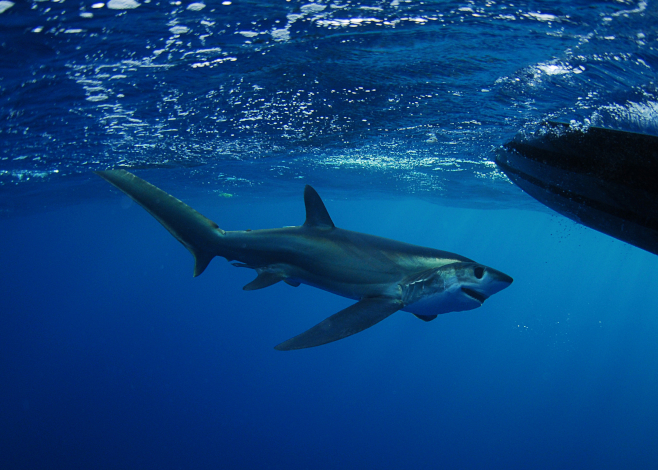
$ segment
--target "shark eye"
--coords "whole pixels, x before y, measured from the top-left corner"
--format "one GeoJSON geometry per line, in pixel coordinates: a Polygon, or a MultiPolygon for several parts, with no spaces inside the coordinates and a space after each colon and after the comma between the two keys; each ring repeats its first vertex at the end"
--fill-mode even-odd
{"type": "Polygon", "coordinates": [[[474,274],[477,279],[482,279],[482,278],[484,274],[484,268],[480,266],[478,266],[474,268],[474,274]]]}

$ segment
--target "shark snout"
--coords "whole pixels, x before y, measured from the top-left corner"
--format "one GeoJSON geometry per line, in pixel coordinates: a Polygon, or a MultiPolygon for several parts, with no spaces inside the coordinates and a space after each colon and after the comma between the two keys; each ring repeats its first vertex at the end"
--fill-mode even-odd
{"type": "Polygon", "coordinates": [[[487,296],[490,296],[504,289],[510,285],[513,281],[512,277],[506,274],[492,268],[486,268],[486,275],[488,278],[488,282],[484,285],[486,285],[487,296]]]}
{"type": "Polygon", "coordinates": [[[512,277],[494,269],[490,268],[487,269],[487,270],[497,282],[505,284],[505,287],[509,286],[513,281],[512,277]]]}

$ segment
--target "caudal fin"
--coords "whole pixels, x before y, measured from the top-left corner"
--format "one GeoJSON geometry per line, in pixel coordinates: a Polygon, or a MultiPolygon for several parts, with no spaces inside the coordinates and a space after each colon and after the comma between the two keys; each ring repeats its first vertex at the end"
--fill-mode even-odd
{"type": "Polygon", "coordinates": [[[215,223],[181,201],[142,179],[125,170],[108,170],[95,172],[101,177],[122,191],[143,207],[192,253],[195,259],[194,276],[200,275],[206,268],[213,257],[217,255],[217,247],[224,232],[215,223]]]}

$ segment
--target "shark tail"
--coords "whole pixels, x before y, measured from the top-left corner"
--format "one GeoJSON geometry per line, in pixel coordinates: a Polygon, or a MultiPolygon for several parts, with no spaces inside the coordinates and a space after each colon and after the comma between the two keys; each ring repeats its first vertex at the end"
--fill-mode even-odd
{"type": "Polygon", "coordinates": [[[194,276],[200,275],[206,268],[212,259],[219,254],[217,251],[225,232],[212,221],[181,201],[158,188],[127,171],[119,169],[95,172],[101,177],[122,191],[145,209],[191,252],[195,259],[194,276]]]}

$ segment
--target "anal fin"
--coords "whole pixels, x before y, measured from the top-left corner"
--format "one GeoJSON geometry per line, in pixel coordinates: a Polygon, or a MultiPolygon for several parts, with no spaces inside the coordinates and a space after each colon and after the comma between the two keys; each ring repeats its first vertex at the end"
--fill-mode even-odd
{"type": "Polygon", "coordinates": [[[383,320],[404,306],[398,299],[378,297],[376,298],[365,298],[353,305],[333,315],[306,331],[276,346],[275,349],[283,351],[314,347],[341,339],[364,330],[383,320]]]}

